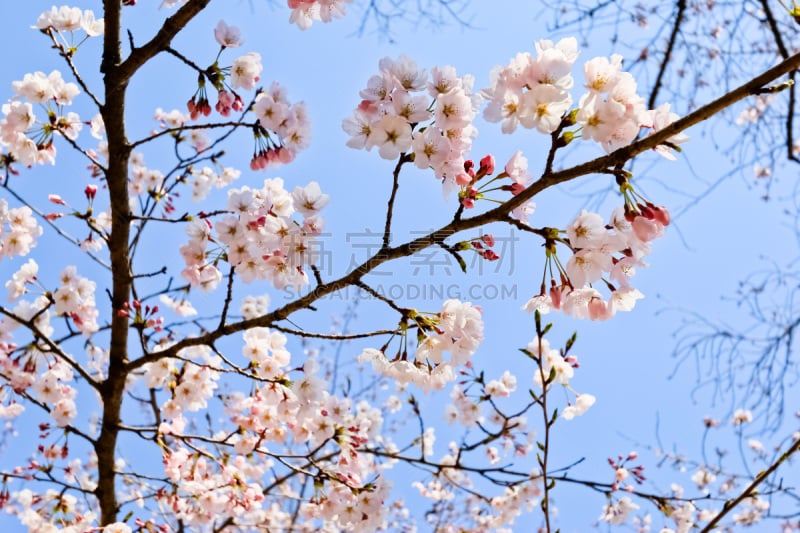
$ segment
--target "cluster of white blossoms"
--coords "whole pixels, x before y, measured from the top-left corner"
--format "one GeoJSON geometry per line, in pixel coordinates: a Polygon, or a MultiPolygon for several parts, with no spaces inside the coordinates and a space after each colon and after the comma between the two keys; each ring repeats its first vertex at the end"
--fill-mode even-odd
{"type": "Polygon", "coordinates": [[[32,259],[30,259],[15,272],[10,280],[6,282],[5,286],[8,291],[8,301],[15,301],[28,292],[28,285],[36,282],[38,271],[38,264],[32,259]]]}
{"type": "Polygon", "coordinates": [[[365,349],[358,357],[359,361],[371,362],[374,370],[401,383],[412,383],[425,390],[440,390],[448,383],[456,379],[455,367],[466,365],[483,340],[483,323],[480,309],[468,302],[464,302],[454,299],[450,299],[444,302],[441,310],[436,317],[417,321],[423,331],[413,361],[401,356],[389,361],[384,352],[371,348],[365,349]],[[444,352],[450,352],[449,360],[445,361],[444,352]]]}
{"type": "Polygon", "coordinates": [[[647,127],[652,124],[651,114],[646,108],[644,99],[636,93],[637,87],[636,81],[630,73],[621,70],[622,56],[615,54],[611,58],[599,57],[589,61],[583,66],[586,82],[585,87],[590,91],[581,97],[576,121],[582,126],[581,134],[584,139],[599,142],[608,153],[620,147],[628,144],[635,139],[642,127],[647,127]]]}
{"type": "Polygon", "coordinates": [[[194,346],[180,351],[179,355],[187,360],[180,368],[176,368],[172,362],[151,365],[145,375],[145,379],[151,384],[156,384],[160,388],[167,382],[172,392],[172,397],[161,405],[161,413],[165,420],[158,429],[160,433],[182,433],[186,423],[184,413],[195,412],[206,408],[208,400],[212,398],[221,374],[216,369],[221,368],[222,359],[205,346],[194,346]]]}
{"type": "Polygon", "coordinates": [[[9,258],[27,255],[36,244],[36,239],[41,235],[43,231],[34,218],[32,210],[26,206],[9,209],[8,204],[4,199],[0,199],[0,260],[3,256],[9,258]]]}
{"type": "Polygon", "coordinates": [[[54,310],[56,314],[70,317],[76,326],[85,336],[89,336],[99,329],[97,322],[98,312],[95,301],[95,293],[96,283],[86,278],[77,275],[77,269],[73,266],[67,266],[62,272],[60,277],[61,285],[53,294],[55,305],[54,310]]]}
{"type": "Polygon", "coordinates": [[[166,178],[160,170],[148,168],[145,164],[143,154],[138,152],[133,152],[130,158],[130,170],[128,182],[128,187],[129,193],[133,196],[138,196],[148,192],[154,195],[162,193],[166,178]]]}
{"type": "MultiPolygon", "coordinates": [[[[168,128],[179,129],[197,117],[190,114],[186,114],[177,109],[174,109],[168,112],[159,107],[154,111],[154,118],[159,124],[161,129],[168,128]]],[[[199,153],[207,149],[211,144],[206,130],[201,128],[193,128],[183,132],[185,137],[195,150],[199,153]]]]}
{"type": "Polygon", "coordinates": [[[607,320],[620,311],[631,311],[637,300],[643,298],[642,293],[630,285],[630,280],[638,267],[646,264],[641,260],[651,252],[651,241],[663,235],[665,225],[669,224],[669,214],[665,208],[639,204],[636,212],[619,207],[613,212],[610,222],[607,226],[600,215],[583,210],[570,225],[566,231],[573,253],[562,272],[560,285],[553,280],[549,291],[544,290],[529,300],[522,308],[530,312],[537,310],[545,314],[555,308],[577,318],[596,320],[607,320]],[[595,286],[603,283],[611,292],[607,301],[595,286]]]}
{"type": "Polygon", "coordinates": [[[759,522],[762,518],[770,509],[770,501],[759,496],[752,496],[747,498],[742,502],[747,506],[739,512],[732,516],[734,523],[745,526],[751,526],[759,522]]]}
{"type": "Polygon", "coordinates": [[[308,29],[315,21],[330,22],[335,18],[342,18],[346,13],[346,4],[350,3],[354,0],[288,0],[288,6],[292,11],[290,18],[290,23],[296,24],[302,30],[308,29]]]}
{"type": "Polygon", "coordinates": [[[491,505],[495,514],[482,518],[493,531],[509,533],[513,532],[512,528],[499,529],[504,525],[512,526],[517,518],[524,512],[532,512],[539,504],[539,500],[543,493],[540,482],[537,478],[539,472],[531,472],[532,480],[506,488],[502,496],[496,496],[491,499],[491,505]]]}
{"type": "MultiPolygon", "coordinates": [[[[375,461],[375,456],[361,451],[367,443],[375,444],[380,435],[383,422],[381,412],[364,400],[354,405],[353,400],[328,394],[329,384],[317,376],[318,366],[313,358],[306,360],[298,376],[289,378],[291,356],[285,349],[286,337],[263,327],[245,332],[244,356],[264,379],[248,393],[234,392],[223,397],[225,412],[234,429],[213,435],[227,453],[206,453],[196,441],[190,447],[182,444],[184,427],[191,427],[185,413],[194,409],[183,401],[185,388],[200,388],[204,382],[186,370],[176,371],[171,360],[149,364],[143,377],[148,388],[171,388],[175,392],[162,411],[166,420],[160,426],[163,443],[165,473],[178,489],[174,491],[159,491],[158,502],[189,526],[200,531],[216,516],[233,516],[240,527],[263,526],[284,530],[293,516],[274,507],[293,490],[289,484],[276,493],[263,491],[265,480],[274,479],[276,465],[268,456],[272,446],[307,446],[329,450],[328,458],[318,459],[315,463],[327,479],[336,479],[320,488],[312,499],[294,495],[303,501],[294,519],[311,524],[321,521],[337,530],[356,531],[375,530],[384,522],[387,512],[383,503],[388,499],[390,485],[379,475],[386,467],[375,461]],[[252,459],[263,454],[263,460],[252,459]]],[[[182,352],[182,357],[201,357],[197,364],[185,363],[210,372],[219,363],[197,353],[182,352]]],[[[211,392],[197,393],[205,399],[211,397],[211,392]]]]}
{"type": "Polygon", "coordinates": [[[242,302],[241,308],[240,308],[243,318],[247,320],[266,314],[270,301],[269,295],[265,294],[260,296],[250,295],[245,296],[242,302]]]}
{"type": "Polygon", "coordinates": [[[249,366],[261,379],[275,379],[284,374],[290,361],[290,354],[285,346],[287,342],[286,336],[278,332],[271,332],[268,328],[258,327],[247,330],[244,334],[245,344],[243,348],[243,354],[249,361],[249,366]]]}
{"type": "Polygon", "coordinates": [[[39,401],[50,405],[50,415],[58,427],[63,427],[70,423],[77,415],[77,408],[74,400],[77,395],[77,390],[67,383],[73,381],[73,370],[65,363],[57,360],[44,372],[37,376],[31,388],[39,401]]]}
{"type": "MultiPolygon", "coordinates": [[[[382,158],[394,160],[404,154],[421,169],[432,169],[436,177],[443,181],[445,195],[458,188],[463,207],[472,208],[476,199],[485,198],[477,183],[494,172],[493,158],[481,160],[481,166],[476,172],[474,163],[466,158],[477,132],[473,122],[482,100],[488,100],[483,117],[490,122],[502,122],[501,131],[511,134],[519,126],[548,134],[564,130],[555,147],[563,146],[578,136],[599,142],[608,153],[634,141],[643,128],[655,133],[675,122],[679,117],[665,104],[654,110],[647,110],[642,97],[636,94],[636,83],[630,74],[621,70],[621,56],[594,58],[584,64],[587,93],[581,98],[577,109],[570,111],[573,101],[570,91],[575,83],[571,72],[578,55],[577,40],[566,37],[557,43],[545,40],[536,43],[536,56],[529,53],[518,54],[506,67],[496,67],[491,74],[492,86],[473,94],[473,78],[469,76],[458,77],[453,67],[433,68],[430,81],[426,71],[404,56],[396,60],[385,58],[380,62],[380,73],[370,78],[366,88],[360,92],[362,100],[351,117],[343,120],[343,128],[350,136],[347,145],[353,148],[370,150],[377,147],[382,158]]],[[[689,138],[679,132],[654,149],[663,156],[674,159],[672,152],[689,138]]],[[[509,170],[491,179],[510,177],[514,184],[498,188],[518,195],[527,186],[528,179],[516,179],[509,170]]],[[[524,214],[516,213],[517,218],[524,220],[524,214]]]]}
{"type": "MultiPolygon", "coordinates": [[[[9,511],[18,516],[22,525],[27,527],[27,531],[46,532],[63,531],[61,532],[97,531],[97,522],[98,516],[94,511],[83,509],[83,502],[75,496],[62,490],[49,489],[41,492],[31,490],[26,488],[11,494],[9,511]],[[69,525],[63,528],[61,523],[55,524],[48,518],[55,515],[71,518],[69,525]]],[[[130,533],[130,528],[126,531],[120,529],[114,530],[113,525],[102,529],[103,533],[130,533]]]]}
{"type": "Polygon", "coordinates": [[[360,92],[362,100],[351,118],[343,120],[343,128],[351,137],[347,145],[353,148],[370,150],[376,146],[384,159],[395,159],[402,153],[413,151],[415,165],[422,169],[431,168],[437,178],[443,180],[445,195],[470,179],[459,179],[459,175],[465,175],[465,156],[470,150],[477,131],[472,122],[477,113],[481,98],[473,89],[473,76],[457,76],[454,68],[449,66],[433,68],[429,79],[426,71],[418,68],[414,61],[402,56],[396,60],[385,58],[379,62],[380,73],[370,78],[366,88],[360,92]]]}
{"type": "Polygon", "coordinates": [[[296,290],[309,282],[302,265],[315,263],[318,249],[314,239],[321,233],[324,221],[319,213],[329,200],[329,196],[321,192],[318,183],[312,182],[304,188],[296,187],[291,194],[285,190],[283,179],[266,179],[261,189],[242,188],[229,191],[227,209],[231,214],[224,217],[215,224],[216,236],[212,236],[212,225],[207,220],[198,220],[189,224],[186,230],[191,240],[180,248],[186,266],[181,275],[194,287],[200,286],[204,290],[212,290],[223,276],[217,267],[218,260],[224,259],[235,268],[236,272],[246,284],[257,279],[267,279],[280,291],[291,285],[296,290]],[[223,246],[224,250],[206,250],[210,243],[223,246]],[[296,212],[304,216],[301,222],[295,221],[292,217],[296,212]]]}
{"type": "Polygon", "coordinates": [[[72,32],[83,30],[88,37],[98,36],[104,34],[104,19],[96,19],[93,10],[82,10],[77,7],[62,6],[60,7],[53,6],[50,10],[42,13],[37,20],[36,28],[43,31],[51,28],[59,32],[72,32]]]}
{"type": "Polygon", "coordinates": [[[480,403],[470,396],[456,383],[450,393],[450,398],[453,402],[446,405],[444,417],[448,424],[453,424],[457,423],[467,427],[471,427],[484,422],[483,410],[480,403]]]}
{"type": "Polygon", "coordinates": [[[502,122],[501,128],[504,133],[513,133],[519,125],[529,129],[535,129],[542,133],[549,134],[557,129],[564,115],[572,104],[572,98],[569,92],[574,83],[571,73],[573,64],[578,56],[578,48],[576,38],[565,38],[555,44],[545,39],[536,43],[537,56],[535,58],[529,53],[520,53],[505,67],[496,67],[491,74],[491,86],[481,92],[488,99],[488,104],[484,111],[484,118],[491,122],[502,122]]]}
{"type": "MultiPolygon", "coordinates": [[[[52,304],[51,300],[44,294],[40,294],[31,301],[23,299],[16,304],[12,311],[15,316],[24,321],[33,320],[33,323],[42,336],[46,337],[53,334],[53,329],[50,323],[50,314],[49,309],[52,304]]],[[[12,332],[22,324],[9,316],[1,316],[0,321],[0,354],[6,349],[9,355],[15,348],[12,332]]],[[[13,369],[7,374],[8,380],[14,389],[24,388],[29,385],[28,381],[35,379],[35,374],[31,374],[28,369],[21,368],[15,361],[9,359],[0,364],[8,363],[13,369]]]]}
{"type": "MultiPolygon", "coordinates": [[[[575,83],[570,71],[579,53],[576,38],[564,38],[554,45],[551,41],[543,40],[536,43],[536,57],[529,53],[520,53],[505,67],[497,67],[491,74],[492,85],[481,93],[489,100],[483,116],[490,122],[502,122],[501,128],[504,133],[511,133],[519,126],[546,134],[555,132],[567,116],[573,101],[569,91],[575,83]]],[[[586,62],[583,67],[587,92],[580,98],[576,112],[565,125],[578,124],[582,139],[596,141],[609,153],[634,141],[642,128],[651,129],[653,133],[674,122],[679,117],[669,111],[669,104],[665,104],[654,110],[648,110],[642,97],[637,94],[637,84],[632,75],[622,70],[622,56],[614,54],[611,58],[597,57],[586,62]]],[[[677,134],[655,149],[665,157],[674,158],[670,152],[688,139],[684,134],[677,134]]],[[[579,132],[570,132],[571,139],[579,132]]]]}
{"type": "Polygon", "coordinates": [[[711,472],[710,470],[703,466],[702,466],[691,476],[691,480],[697,484],[697,488],[703,492],[708,493],[707,487],[711,484],[716,480],[716,475],[711,472]]]}
{"type": "MultiPolygon", "coordinates": [[[[461,468],[448,466],[459,464],[464,458],[457,442],[451,441],[448,446],[449,452],[438,459],[437,463],[442,466],[440,472],[433,476],[426,482],[415,481],[411,485],[418,490],[420,496],[434,502],[444,502],[449,506],[461,508],[465,511],[457,518],[472,521],[475,527],[469,528],[462,525],[458,527],[440,527],[435,530],[445,532],[466,531],[508,533],[524,528],[513,528],[514,521],[524,512],[532,512],[539,504],[538,498],[542,496],[541,475],[538,469],[530,472],[530,480],[505,487],[502,494],[488,499],[482,493],[472,492],[475,485],[470,477],[461,468]],[[471,493],[461,499],[465,490],[471,493]],[[490,509],[485,508],[486,503],[490,504],[490,509]]],[[[511,450],[514,454],[524,455],[532,450],[533,446],[523,449],[518,447],[511,450]]],[[[440,521],[441,517],[437,515],[428,524],[440,521]]]]}
{"type": "Polygon", "coordinates": [[[223,167],[220,172],[208,166],[197,169],[193,167],[190,171],[193,178],[192,185],[192,199],[197,202],[206,198],[212,188],[221,189],[231,185],[233,181],[240,177],[241,171],[232,167],[223,167]]]}
{"type": "MultiPolygon", "coordinates": [[[[544,388],[549,389],[551,385],[557,383],[572,391],[569,382],[574,376],[574,370],[577,366],[577,358],[571,356],[564,358],[558,350],[551,348],[546,338],[535,338],[527,345],[527,352],[537,360],[541,360],[541,369],[534,369],[533,382],[540,389],[544,388]]],[[[575,401],[563,409],[560,414],[561,418],[569,420],[586,413],[591,406],[595,404],[596,399],[593,395],[585,393],[575,393],[575,401]]]]}
{"type": "Polygon", "coordinates": [[[278,143],[273,142],[269,137],[263,143],[261,138],[257,136],[256,141],[259,145],[251,162],[251,169],[256,170],[291,162],[295,157],[297,153],[309,147],[311,139],[311,129],[310,122],[304,101],[293,103],[289,101],[286,89],[276,82],[270,85],[268,90],[260,92],[256,97],[253,111],[261,126],[268,132],[273,132],[279,139],[278,143]]]}
{"type": "Polygon", "coordinates": [[[625,496],[618,500],[610,502],[603,507],[603,514],[600,515],[599,519],[612,525],[619,525],[623,524],[628,520],[630,513],[640,508],[627,496],[625,496]]]}
{"type": "MultiPolygon", "coordinates": [[[[287,0],[288,7],[292,10],[289,22],[295,24],[302,30],[308,29],[315,21],[330,22],[334,19],[341,18],[346,14],[346,4],[353,3],[353,0],[287,0]]],[[[171,8],[177,5],[185,4],[188,0],[162,0],[161,7],[171,8]]]]}
{"type": "Polygon", "coordinates": [[[59,71],[52,71],[49,75],[39,72],[26,74],[22,80],[13,82],[12,87],[15,93],[15,99],[1,106],[4,117],[0,120],[0,145],[5,146],[14,159],[27,166],[55,163],[56,150],[52,142],[54,134],[60,134],[72,140],[76,139],[83,125],[79,116],[73,112],[64,113],[64,106],[68,106],[80,92],[76,84],[64,81],[59,71]],[[48,117],[45,122],[39,122],[33,111],[33,104],[39,104],[45,107],[48,117]]]}

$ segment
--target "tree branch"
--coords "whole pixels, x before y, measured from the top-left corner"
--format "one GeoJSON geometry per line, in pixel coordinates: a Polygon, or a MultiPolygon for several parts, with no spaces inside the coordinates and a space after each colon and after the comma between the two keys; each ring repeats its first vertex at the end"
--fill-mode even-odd
{"type": "MultiPolygon", "coordinates": [[[[119,66],[118,73],[121,79],[128,80],[135,74],[137,70],[155,56],[169,48],[173,38],[198,14],[209,4],[211,0],[190,0],[179,9],[175,14],[165,20],[162,26],[155,36],[143,46],[133,49],[127,59],[119,66]]],[[[106,31],[108,34],[108,14],[106,14],[106,31]]],[[[110,0],[105,0],[104,4],[108,4],[110,0]]]]}

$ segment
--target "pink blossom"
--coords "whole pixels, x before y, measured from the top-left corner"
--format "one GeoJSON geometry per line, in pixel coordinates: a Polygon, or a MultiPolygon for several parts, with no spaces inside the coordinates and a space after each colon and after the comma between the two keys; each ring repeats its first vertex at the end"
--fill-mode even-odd
{"type": "Polygon", "coordinates": [[[243,43],[241,33],[238,27],[228,25],[222,20],[220,20],[217,25],[214,31],[214,35],[217,42],[224,48],[235,48],[241,46],[243,43]]]}

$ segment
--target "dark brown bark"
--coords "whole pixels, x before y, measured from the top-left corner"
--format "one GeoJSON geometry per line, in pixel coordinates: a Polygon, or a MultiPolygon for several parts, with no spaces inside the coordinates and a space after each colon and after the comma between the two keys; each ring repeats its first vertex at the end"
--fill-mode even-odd
{"type": "Polygon", "coordinates": [[[102,425],[95,446],[98,462],[98,484],[95,491],[101,510],[101,524],[106,525],[117,521],[119,506],[116,496],[115,483],[115,468],[116,450],[125,377],[125,364],[128,358],[128,319],[117,314],[129,298],[132,280],[129,258],[130,210],[127,183],[128,162],[130,151],[125,129],[125,97],[128,79],[120,76],[119,66],[121,62],[121,3],[117,0],[104,0],[105,33],[103,57],[101,70],[104,74],[105,102],[101,110],[107,131],[109,154],[109,162],[106,175],[110,200],[112,219],[112,228],[108,243],[112,270],[112,307],[110,351],[108,377],[100,386],[103,403],[102,425]]]}
{"type": "Polygon", "coordinates": [[[128,168],[132,147],[127,138],[125,122],[126,96],[129,81],[136,71],[150,59],[167,48],[174,37],[192,18],[209,4],[210,0],[191,0],[165,21],[158,33],[143,47],[134,49],[126,60],[122,60],[121,42],[122,8],[120,0],[104,0],[105,35],[101,71],[104,75],[105,101],[101,110],[107,133],[109,160],[106,177],[110,199],[112,227],[108,242],[112,269],[112,306],[110,352],[107,378],[99,387],[103,402],[102,426],[95,447],[98,463],[98,484],[95,491],[101,510],[101,525],[116,523],[119,505],[116,495],[116,479],[115,464],[124,386],[129,369],[128,337],[129,325],[127,316],[119,316],[118,312],[130,298],[133,279],[130,248],[130,231],[131,215],[128,188],[128,168]]]}

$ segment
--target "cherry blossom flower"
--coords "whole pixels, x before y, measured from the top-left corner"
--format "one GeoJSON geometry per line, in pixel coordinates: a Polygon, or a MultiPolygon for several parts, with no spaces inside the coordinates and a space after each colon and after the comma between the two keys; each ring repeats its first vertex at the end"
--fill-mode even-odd
{"type": "Polygon", "coordinates": [[[247,90],[254,90],[257,82],[260,81],[260,75],[263,68],[261,62],[261,55],[255,52],[250,52],[235,59],[231,67],[230,76],[230,83],[233,90],[241,88],[247,90]]]}
{"type": "Polygon", "coordinates": [[[611,502],[605,505],[603,509],[603,513],[598,519],[613,525],[621,525],[627,521],[631,512],[639,509],[639,506],[633,503],[629,497],[626,496],[615,502],[611,502]]]}
{"type": "Polygon", "coordinates": [[[244,42],[242,38],[240,28],[226,24],[224,20],[220,20],[217,25],[214,31],[214,35],[217,42],[224,48],[235,48],[241,46],[244,42]]]}
{"type": "Polygon", "coordinates": [[[740,426],[750,422],[754,419],[751,411],[743,409],[737,409],[733,415],[732,422],[734,426],[740,426]]]}
{"type": "Polygon", "coordinates": [[[104,33],[104,19],[95,19],[94,11],[88,10],[82,10],[77,7],[62,6],[59,8],[53,6],[50,11],[44,12],[39,16],[35,27],[41,30],[45,30],[51,28],[60,32],[72,32],[83,29],[89,37],[101,35],[104,33]]]}
{"type": "MultiPolygon", "coordinates": [[[[652,130],[651,135],[665,128],[680,118],[677,114],[670,111],[670,104],[666,103],[651,111],[652,121],[652,130]]],[[[672,152],[674,150],[679,150],[679,146],[690,139],[685,133],[678,133],[667,139],[665,144],[658,145],[654,150],[665,158],[672,160],[676,159],[672,152]]]]}

